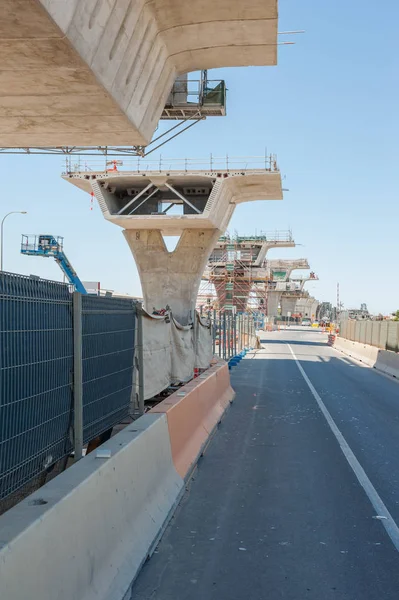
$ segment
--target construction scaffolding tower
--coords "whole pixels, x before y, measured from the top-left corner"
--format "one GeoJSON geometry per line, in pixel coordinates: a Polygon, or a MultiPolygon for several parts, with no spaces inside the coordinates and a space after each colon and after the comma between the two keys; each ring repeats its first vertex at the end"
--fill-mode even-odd
{"type": "Polygon", "coordinates": [[[262,320],[267,313],[267,295],[271,280],[270,270],[266,268],[265,259],[267,250],[275,245],[293,243],[291,231],[278,232],[263,233],[253,236],[225,235],[220,238],[209,260],[203,275],[197,300],[197,309],[203,312],[214,310],[226,311],[232,313],[250,313],[256,318],[262,320]]]}

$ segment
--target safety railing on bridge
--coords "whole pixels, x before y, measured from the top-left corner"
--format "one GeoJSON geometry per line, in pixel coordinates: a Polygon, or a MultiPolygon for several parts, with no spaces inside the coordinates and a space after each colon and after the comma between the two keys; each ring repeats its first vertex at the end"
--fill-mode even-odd
{"type": "Polygon", "coordinates": [[[219,238],[218,242],[224,242],[236,244],[255,242],[293,242],[293,236],[291,230],[282,230],[266,231],[260,230],[258,234],[252,235],[241,235],[236,232],[231,234],[227,231],[224,235],[219,238]]]}
{"type": "Polygon", "coordinates": [[[207,158],[169,158],[161,156],[157,159],[151,160],[140,158],[123,158],[116,160],[110,160],[106,155],[103,159],[87,160],[80,157],[67,157],[63,175],[75,173],[115,173],[127,171],[142,174],[174,171],[182,173],[196,171],[205,171],[213,173],[227,173],[253,171],[279,172],[276,154],[266,154],[262,156],[232,157],[226,155],[221,157],[210,154],[207,158]]]}
{"type": "Polygon", "coordinates": [[[360,321],[352,320],[342,320],[340,323],[340,336],[349,340],[378,347],[384,350],[389,350],[395,352],[399,352],[399,322],[383,320],[385,321],[362,320],[360,321]]]}
{"type": "Polygon", "coordinates": [[[111,429],[128,415],[132,405],[137,405],[138,384],[134,365],[137,346],[136,340],[139,304],[129,299],[98,297],[70,293],[67,285],[40,279],[0,272],[0,499],[7,496],[41,474],[49,471],[57,462],[66,457],[83,444],[111,429]]]}

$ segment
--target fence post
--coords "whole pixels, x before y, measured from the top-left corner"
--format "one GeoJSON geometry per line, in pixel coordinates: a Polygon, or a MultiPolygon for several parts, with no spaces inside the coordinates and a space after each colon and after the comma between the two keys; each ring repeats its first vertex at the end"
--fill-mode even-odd
{"type": "Polygon", "coordinates": [[[141,303],[137,309],[137,330],[138,352],[137,358],[138,380],[138,398],[139,414],[143,415],[145,410],[144,403],[144,370],[143,347],[143,313],[141,303]]]}
{"type": "Polygon", "coordinates": [[[217,310],[213,309],[213,313],[212,330],[212,351],[213,357],[216,353],[216,311],[217,310]]]}
{"type": "Polygon", "coordinates": [[[233,355],[233,315],[230,314],[229,317],[229,360],[233,355]]]}
{"type": "Polygon", "coordinates": [[[74,356],[73,369],[74,367],[73,380],[74,416],[74,455],[75,461],[80,460],[83,455],[83,385],[82,362],[82,295],[78,292],[73,292],[73,334],[74,356]]]}
{"type": "Polygon", "coordinates": [[[223,358],[225,361],[226,357],[226,314],[227,313],[223,312],[223,358]]]}
{"type": "Polygon", "coordinates": [[[237,345],[236,326],[236,316],[234,313],[233,318],[233,344],[234,354],[232,355],[236,356],[237,354],[237,345]]]}

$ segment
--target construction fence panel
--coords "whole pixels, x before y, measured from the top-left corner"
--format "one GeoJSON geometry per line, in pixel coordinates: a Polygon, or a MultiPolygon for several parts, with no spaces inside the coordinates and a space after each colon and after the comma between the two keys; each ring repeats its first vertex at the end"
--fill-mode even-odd
{"type": "Polygon", "coordinates": [[[372,330],[373,322],[371,321],[366,321],[365,334],[365,343],[369,345],[373,344],[372,343],[372,330]]]}
{"type": "Polygon", "coordinates": [[[371,321],[372,327],[371,341],[371,345],[378,347],[380,347],[380,331],[382,322],[380,321],[371,321]]]}
{"type": "Polygon", "coordinates": [[[132,392],[136,329],[137,323],[136,306],[133,301],[125,298],[102,297],[82,295],[82,350],[83,372],[83,439],[85,443],[111,428],[128,416],[132,392]]]}
{"type": "Polygon", "coordinates": [[[361,321],[349,320],[343,320],[340,324],[340,333],[341,337],[354,341],[370,345],[395,352],[399,352],[399,322],[391,321],[377,321],[365,320],[361,321]]]}
{"type": "Polygon", "coordinates": [[[0,499],[5,497],[47,469],[70,452],[72,448],[73,399],[72,388],[73,366],[73,345],[72,300],[67,285],[6,273],[0,273],[0,499]]]}
{"type": "Polygon", "coordinates": [[[45,473],[56,463],[70,454],[73,450],[75,417],[74,404],[79,394],[74,395],[75,360],[74,351],[74,328],[77,318],[81,319],[82,329],[81,343],[82,361],[78,363],[83,376],[83,439],[87,442],[117,424],[128,414],[133,387],[137,309],[133,301],[126,299],[97,297],[82,295],[81,314],[74,314],[73,296],[66,284],[0,272],[0,499],[4,498],[40,475],[45,473]]]}
{"type": "Polygon", "coordinates": [[[399,342],[398,338],[399,334],[399,323],[392,321],[388,323],[387,340],[386,349],[395,352],[399,352],[399,342]]]}
{"type": "Polygon", "coordinates": [[[359,342],[365,344],[366,342],[366,329],[367,325],[365,321],[359,321],[358,323],[357,321],[356,327],[358,328],[359,334],[358,333],[359,342]]]}
{"type": "Polygon", "coordinates": [[[255,348],[257,343],[255,321],[253,315],[249,314],[242,314],[234,315],[224,312],[213,311],[209,316],[211,320],[213,331],[213,342],[214,354],[227,361],[245,348],[255,348]]]}
{"type": "Polygon", "coordinates": [[[359,342],[360,342],[360,329],[357,321],[354,322],[353,335],[353,340],[359,342]]]}
{"type": "Polygon", "coordinates": [[[380,326],[379,337],[379,347],[385,350],[387,349],[387,345],[388,329],[389,322],[387,321],[382,321],[380,326]]]}

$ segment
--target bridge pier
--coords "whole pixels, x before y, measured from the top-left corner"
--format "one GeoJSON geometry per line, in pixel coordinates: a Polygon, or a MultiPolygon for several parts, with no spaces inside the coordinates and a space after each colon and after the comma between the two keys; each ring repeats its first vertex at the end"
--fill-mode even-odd
{"type": "Polygon", "coordinates": [[[255,200],[282,200],[282,187],[281,176],[274,158],[261,169],[230,169],[225,165],[217,170],[213,168],[205,170],[188,170],[187,165],[173,171],[139,171],[114,170],[102,172],[86,171],[69,172],[62,177],[87,192],[94,194],[106,219],[124,229],[124,234],[136,261],[141,281],[145,308],[149,311],[169,306],[178,321],[184,324],[192,322],[200,282],[208,259],[221,233],[225,231],[237,204],[255,200]],[[164,239],[165,236],[181,236],[174,252],[168,252],[164,239]]]}
{"type": "Polygon", "coordinates": [[[282,292],[276,291],[269,291],[267,295],[267,316],[275,317],[278,316],[278,308],[281,300],[282,294],[282,292]]]}
{"type": "Polygon", "coordinates": [[[139,272],[145,306],[148,312],[152,312],[152,308],[161,309],[168,305],[172,308],[174,317],[182,324],[187,324],[193,321],[196,300],[201,279],[208,257],[221,233],[219,229],[188,229],[184,230],[174,251],[168,252],[161,230],[142,230],[130,229],[123,232],[132,252],[139,272]]]}
{"type": "Polygon", "coordinates": [[[292,315],[296,313],[295,309],[298,298],[297,296],[292,297],[294,296],[288,297],[283,295],[281,299],[281,315],[286,317],[288,312],[292,315]]]}

